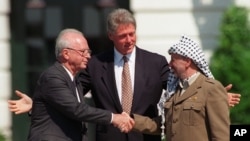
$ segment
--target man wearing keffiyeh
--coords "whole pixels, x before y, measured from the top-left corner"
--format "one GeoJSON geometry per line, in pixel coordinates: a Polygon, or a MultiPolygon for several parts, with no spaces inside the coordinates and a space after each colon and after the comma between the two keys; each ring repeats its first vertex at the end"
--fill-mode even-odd
{"type": "Polygon", "coordinates": [[[167,141],[209,141],[213,140],[220,141],[229,141],[229,127],[230,123],[228,99],[226,90],[220,82],[215,79],[210,71],[201,48],[193,40],[186,36],[182,36],[181,40],[170,48],[168,52],[171,56],[170,66],[171,70],[168,80],[168,86],[165,94],[161,100],[162,114],[164,115],[162,119],[162,125],[159,124],[156,119],[152,119],[134,114],[135,125],[134,130],[147,133],[159,132],[160,127],[164,130],[166,134],[167,141]]]}

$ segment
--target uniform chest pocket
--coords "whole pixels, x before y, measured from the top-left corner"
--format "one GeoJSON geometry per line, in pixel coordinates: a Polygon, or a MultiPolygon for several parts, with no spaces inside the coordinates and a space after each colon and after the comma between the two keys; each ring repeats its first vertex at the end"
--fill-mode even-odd
{"type": "Polygon", "coordinates": [[[202,123],[200,122],[204,120],[204,117],[202,117],[202,113],[201,112],[202,108],[202,104],[197,102],[185,102],[183,105],[183,110],[181,116],[182,120],[185,125],[192,126],[196,126],[202,123]]]}

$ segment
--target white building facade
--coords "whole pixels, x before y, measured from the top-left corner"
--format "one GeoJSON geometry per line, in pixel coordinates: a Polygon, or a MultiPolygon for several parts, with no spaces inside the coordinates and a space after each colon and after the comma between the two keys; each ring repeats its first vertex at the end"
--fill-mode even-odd
{"type": "Polygon", "coordinates": [[[242,6],[250,7],[250,1],[246,0],[183,0],[174,1],[172,0],[131,0],[131,8],[134,12],[137,20],[137,37],[138,35],[137,45],[148,50],[159,53],[167,57],[169,61],[169,56],[167,52],[170,46],[171,45],[179,41],[180,36],[184,34],[191,37],[198,42],[205,52],[208,61],[211,56],[212,52],[217,46],[218,42],[219,28],[222,18],[222,14],[223,14],[227,7],[235,3],[242,6]]]}

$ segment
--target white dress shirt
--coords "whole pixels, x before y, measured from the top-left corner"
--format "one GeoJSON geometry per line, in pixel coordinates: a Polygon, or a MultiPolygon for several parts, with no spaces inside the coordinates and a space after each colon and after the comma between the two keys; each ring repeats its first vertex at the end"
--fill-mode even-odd
{"type": "MultiPolygon", "coordinates": [[[[118,93],[118,95],[121,103],[122,89],[122,84],[121,86],[122,78],[121,80],[122,76],[123,64],[124,64],[123,57],[125,55],[120,54],[114,47],[114,67],[115,75],[116,85],[118,93]]],[[[129,66],[130,74],[132,86],[132,91],[134,88],[134,83],[135,67],[135,59],[136,49],[135,46],[131,54],[127,54],[126,57],[128,58],[128,62],[129,66]]]]}

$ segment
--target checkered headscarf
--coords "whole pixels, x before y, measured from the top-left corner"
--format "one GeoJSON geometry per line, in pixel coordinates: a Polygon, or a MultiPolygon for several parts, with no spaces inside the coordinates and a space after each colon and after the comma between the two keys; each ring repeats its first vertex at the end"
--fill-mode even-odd
{"type": "MultiPolygon", "coordinates": [[[[197,43],[196,43],[188,37],[184,35],[183,35],[178,43],[171,46],[168,52],[170,55],[174,53],[174,54],[178,54],[182,56],[187,57],[193,60],[193,61],[196,65],[201,71],[204,75],[210,78],[214,78],[210,70],[209,71],[208,63],[206,62],[204,53],[203,53],[201,48],[199,47],[197,43]]],[[[160,101],[159,105],[160,107],[164,105],[162,105],[172,94],[174,94],[179,83],[179,78],[176,76],[175,75],[173,69],[170,69],[170,72],[168,78],[166,93],[163,96],[160,101]],[[163,102],[161,105],[160,103],[162,102],[163,102]]]]}
{"type": "MultiPolygon", "coordinates": [[[[184,35],[183,35],[178,43],[171,46],[168,52],[170,55],[173,54],[178,54],[185,57],[192,59],[192,60],[204,75],[210,78],[214,78],[210,70],[209,69],[208,63],[206,62],[204,53],[203,53],[201,48],[199,47],[197,43],[196,43],[188,37],[184,35]]],[[[173,94],[174,94],[179,83],[179,79],[174,73],[173,69],[170,68],[170,72],[168,78],[167,86],[166,88],[166,92],[163,94],[159,103],[160,112],[161,112],[163,120],[162,123],[166,122],[165,121],[164,114],[164,108],[163,106],[166,100],[173,94]]]]}
{"type": "MultiPolygon", "coordinates": [[[[168,51],[169,54],[178,54],[185,57],[192,59],[192,60],[201,71],[204,75],[210,78],[214,78],[209,68],[208,64],[205,59],[205,56],[202,50],[198,45],[198,44],[188,37],[184,35],[183,35],[180,40],[179,43],[172,45],[168,51]]],[[[174,75],[173,70],[171,70],[169,75],[168,80],[167,89],[170,95],[174,93],[179,81],[177,77],[174,75]]]]}
{"type": "MultiPolygon", "coordinates": [[[[168,52],[170,55],[174,53],[174,54],[178,54],[185,57],[192,59],[195,64],[201,71],[204,75],[210,78],[214,78],[210,70],[209,71],[208,63],[206,62],[204,53],[203,53],[201,48],[199,47],[197,43],[196,43],[188,37],[184,35],[183,35],[178,43],[171,46],[168,52]]],[[[170,72],[168,76],[167,87],[166,91],[162,96],[159,103],[159,106],[162,117],[162,125],[164,128],[165,116],[164,112],[164,108],[163,106],[166,100],[172,96],[175,92],[180,80],[179,79],[174,73],[173,69],[170,68],[170,72]]],[[[163,131],[162,136],[164,133],[163,131]]]]}

